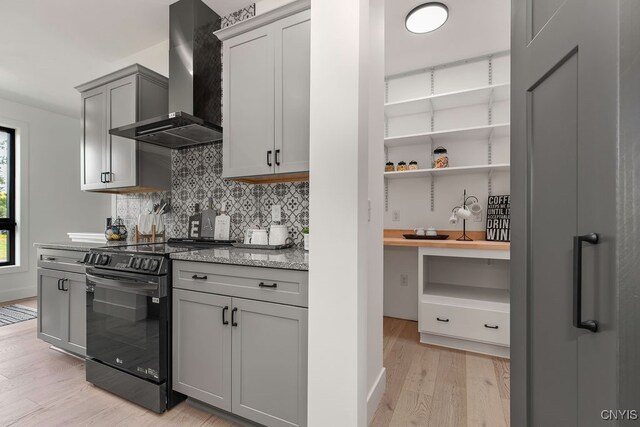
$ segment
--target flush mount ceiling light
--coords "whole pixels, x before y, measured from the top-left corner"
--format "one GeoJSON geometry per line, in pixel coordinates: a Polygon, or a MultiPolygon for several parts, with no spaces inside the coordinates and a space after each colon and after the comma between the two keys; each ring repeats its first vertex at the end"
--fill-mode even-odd
{"type": "Polygon", "coordinates": [[[439,28],[447,21],[449,13],[448,8],[445,4],[437,2],[429,2],[418,6],[410,11],[407,15],[405,22],[405,26],[410,32],[419,34],[431,32],[439,28]]]}

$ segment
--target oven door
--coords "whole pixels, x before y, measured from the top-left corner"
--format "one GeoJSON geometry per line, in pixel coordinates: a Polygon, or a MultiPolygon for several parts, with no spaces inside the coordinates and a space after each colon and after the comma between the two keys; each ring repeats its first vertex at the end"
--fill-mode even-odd
{"type": "Polygon", "coordinates": [[[168,339],[168,309],[166,276],[152,276],[115,272],[105,272],[92,268],[87,270],[87,357],[121,370],[157,383],[165,381],[167,377],[168,339]]]}

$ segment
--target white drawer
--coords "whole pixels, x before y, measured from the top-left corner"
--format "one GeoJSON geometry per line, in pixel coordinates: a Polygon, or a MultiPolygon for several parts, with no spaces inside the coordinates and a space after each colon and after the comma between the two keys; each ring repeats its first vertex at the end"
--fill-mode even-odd
{"type": "Polygon", "coordinates": [[[509,313],[434,303],[421,302],[420,325],[422,332],[430,333],[488,343],[508,346],[510,330],[509,325],[509,313]]]}

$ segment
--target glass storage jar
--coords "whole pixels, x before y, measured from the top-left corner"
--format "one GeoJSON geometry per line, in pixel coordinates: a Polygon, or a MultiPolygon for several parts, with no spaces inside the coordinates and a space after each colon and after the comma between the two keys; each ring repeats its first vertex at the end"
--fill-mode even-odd
{"type": "Polygon", "coordinates": [[[433,168],[439,169],[440,168],[447,168],[449,165],[449,161],[447,151],[445,148],[440,146],[436,148],[433,152],[433,168]]]}

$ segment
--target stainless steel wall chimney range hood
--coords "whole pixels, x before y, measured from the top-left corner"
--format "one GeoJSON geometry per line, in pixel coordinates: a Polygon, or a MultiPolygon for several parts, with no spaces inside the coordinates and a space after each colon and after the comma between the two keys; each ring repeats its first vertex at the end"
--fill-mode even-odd
{"type": "Polygon", "coordinates": [[[200,0],[181,0],[170,5],[169,98],[169,113],[161,116],[109,130],[109,134],[172,148],[178,148],[222,140],[221,113],[221,99],[222,95],[221,76],[222,69],[221,42],[212,33],[220,28],[222,18],[200,0]]]}

